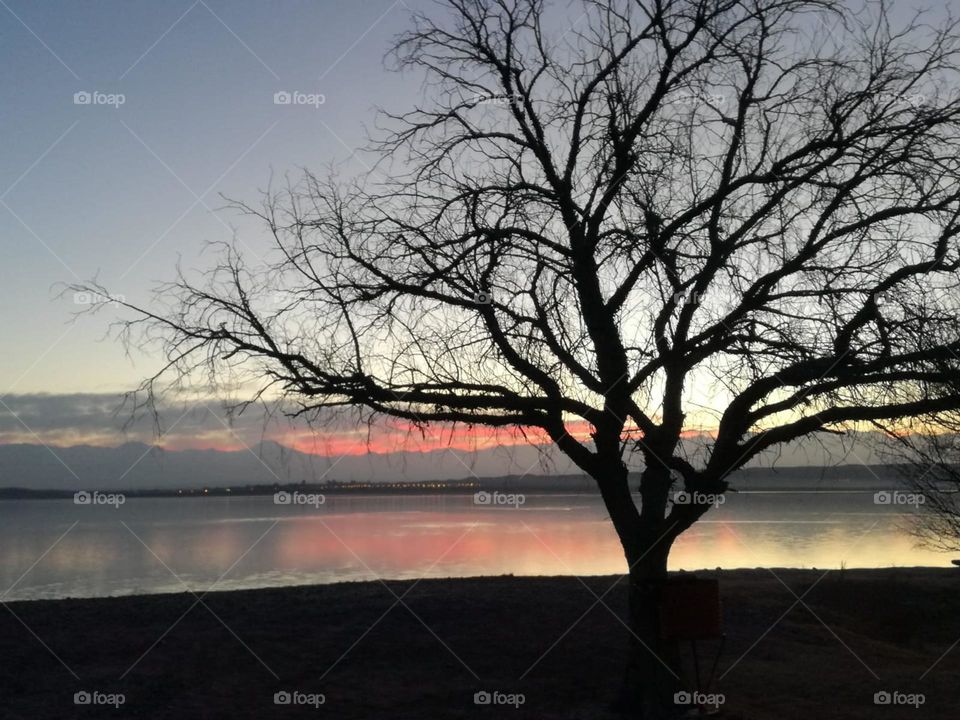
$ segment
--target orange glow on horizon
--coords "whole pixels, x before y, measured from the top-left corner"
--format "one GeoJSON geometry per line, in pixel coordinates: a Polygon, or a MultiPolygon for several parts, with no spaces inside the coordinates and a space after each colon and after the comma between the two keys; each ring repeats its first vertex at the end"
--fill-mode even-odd
{"type": "MultiPolygon", "coordinates": [[[[539,446],[550,445],[553,441],[543,429],[535,427],[518,428],[498,428],[483,426],[455,426],[435,424],[420,428],[410,423],[392,421],[369,428],[332,431],[301,429],[269,433],[262,438],[258,438],[250,445],[254,445],[263,440],[273,442],[301,453],[322,456],[360,456],[370,454],[388,454],[404,452],[422,453],[448,449],[470,452],[496,448],[528,445],[539,446]]],[[[225,451],[236,451],[246,447],[237,437],[225,434],[211,443],[211,437],[191,437],[177,438],[160,445],[167,450],[206,449],[225,451]]],[[[593,428],[586,420],[566,423],[568,435],[582,442],[590,442],[593,428]]],[[[714,435],[711,430],[689,429],[680,434],[685,440],[714,435]]],[[[628,427],[623,433],[638,437],[636,430],[628,427]]]]}
{"type": "MultiPolygon", "coordinates": [[[[265,431],[261,426],[229,429],[225,427],[189,431],[176,429],[159,437],[148,431],[137,433],[82,432],[74,429],[57,429],[39,433],[16,431],[0,434],[0,445],[26,444],[62,448],[81,446],[111,448],[134,442],[169,451],[207,450],[223,452],[234,452],[257,448],[262,442],[274,443],[304,454],[331,457],[433,452],[448,449],[467,453],[498,448],[508,448],[527,445],[544,446],[552,444],[551,438],[540,428],[498,428],[479,425],[430,424],[421,428],[409,422],[391,419],[358,428],[275,428],[265,431]]],[[[915,421],[890,425],[890,431],[903,436],[919,435],[950,431],[915,421]]],[[[585,420],[566,422],[567,433],[576,440],[589,444],[593,427],[585,420]]],[[[715,438],[716,427],[690,427],[680,434],[684,440],[715,438]]],[[[626,426],[623,437],[641,438],[635,426],[626,426]]],[[[862,426],[851,426],[850,430],[871,430],[862,426]]]]}
{"type": "MultiPolygon", "coordinates": [[[[263,433],[260,428],[248,429],[245,433],[225,428],[198,432],[179,432],[175,430],[160,437],[145,433],[138,434],[108,433],[85,434],[77,432],[51,431],[39,436],[33,433],[9,433],[0,435],[0,445],[27,444],[63,448],[82,446],[109,448],[132,442],[139,442],[157,449],[170,451],[203,450],[233,452],[257,447],[263,442],[272,442],[305,454],[324,456],[356,456],[405,452],[421,453],[449,449],[471,452],[495,448],[525,445],[549,445],[552,441],[541,428],[495,428],[484,426],[447,425],[435,424],[419,428],[411,423],[388,421],[366,428],[324,430],[320,428],[276,429],[263,433]]],[[[582,441],[589,441],[593,426],[581,421],[567,423],[568,435],[582,441]]]]}
{"type": "MultiPolygon", "coordinates": [[[[298,431],[275,435],[272,440],[303,453],[318,455],[348,455],[387,454],[401,452],[428,452],[450,448],[467,452],[520,445],[546,445],[552,442],[544,430],[538,428],[506,429],[481,426],[465,426],[431,425],[421,428],[409,423],[393,423],[369,430],[323,432],[317,431],[298,431]]],[[[569,435],[580,440],[589,440],[592,426],[583,421],[567,424],[569,435]]]]}

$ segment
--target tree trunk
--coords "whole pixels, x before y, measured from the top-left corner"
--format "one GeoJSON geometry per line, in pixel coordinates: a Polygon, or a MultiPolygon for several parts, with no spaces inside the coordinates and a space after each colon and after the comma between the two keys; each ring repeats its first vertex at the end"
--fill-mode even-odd
{"type": "Polygon", "coordinates": [[[674,694],[681,689],[676,644],[662,639],[660,631],[660,602],[667,575],[667,558],[670,543],[662,541],[653,547],[654,539],[638,554],[643,557],[633,565],[629,574],[628,600],[630,633],[628,657],[620,706],[627,717],[654,720],[679,717],[679,709],[674,700],[674,694]]]}
{"type": "Polygon", "coordinates": [[[678,717],[678,708],[674,701],[674,694],[681,689],[676,650],[660,637],[660,600],[667,577],[667,557],[676,534],[664,530],[664,513],[671,480],[664,468],[648,466],[641,481],[642,507],[639,512],[628,487],[626,468],[621,465],[601,485],[601,493],[623,547],[629,570],[628,600],[630,633],[628,658],[623,687],[617,705],[626,717],[653,720],[678,717]]]}

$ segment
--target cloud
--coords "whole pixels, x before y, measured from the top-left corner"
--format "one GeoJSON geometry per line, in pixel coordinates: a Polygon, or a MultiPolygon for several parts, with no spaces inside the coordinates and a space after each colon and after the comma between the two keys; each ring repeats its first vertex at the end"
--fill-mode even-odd
{"type": "MultiPolygon", "coordinates": [[[[111,447],[128,442],[144,442],[173,450],[192,449],[234,450],[254,446],[267,439],[307,453],[330,456],[419,452],[448,448],[470,452],[493,448],[533,444],[548,445],[548,440],[540,431],[457,426],[438,424],[420,428],[409,422],[383,418],[372,424],[360,423],[355,413],[340,413],[313,424],[288,418],[276,408],[252,404],[239,413],[231,413],[222,401],[213,399],[162,403],[155,408],[156,414],[142,407],[135,412],[131,402],[118,394],[18,394],[0,398],[0,444],[41,444],[60,447],[79,445],[111,447]]],[[[590,428],[582,423],[570,425],[571,435],[587,438],[590,428]]]]}
{"type": "MultiPolygon", "coordinates": [[[[256,450],[263,442],[272,442],[308,454],[333,459],[346,457],[395,458],[397,463],[428,462],[426,452],[451,449],[457,473],[482,460],[484,472],[491,474],[547,470],[532,467],[542,460],[576,471],[541,431],[440,425],[419,428],[408,422],[384,417],[372,424],[359,423],[355,413],[338,413],[312,425],[301,419],[292,420],[276,410],[252,404],[241,413],[229,413],[223,402],[215,399],[168,402],[157,407],[157,419],[144,409],[133,415],[131,405],[119,394],[23,394],[0,397],[0,445],[24,444],[63,447],[79,446],[116,447],[129,442],[140,442],[170,450],[256,450]]],[[[868,443],[859,442],[855,433],[843,439],[835,436],[807,438],[769,452],[749,464],[785,466],[881,462],[868,443]]],[[[684,438],[685,449],[695,458],[709,445],[709,436],[694,434],[684,438]]],[[[589,445],[589,425],[569,423],[570,434],[589,445]]],[[[635,457],[627,461],[633,467],[639,460],[635,457]]],[[[417,468],[425,474],[429,468],[417,468]]]]}
{"type": "Polygon", "coordinates": [[[126,442],[137,441],[160,445],[171,449],[200,448],[230,449],[259,442],[267,437],[273,421],[262,406],[250,406],[244,413],[231,415],[223,403],[216,400],[158,404],[156,414],[145,408],[135,408],[129,400],[118,394],[19,394],[0,398],[0,443],[40,443],[59,446],[85,444],[97,446],[115,446],[126,442]]]}
{"type": "MultiPolygon", "coordinates": [[[[119,394],[28,394],[10,395],[0,398],[0,443],[40,443],[60,446],[82,444],[106,446],[132,441],[168,443],[208,437],[212,443],[218,443],[228,434],[224,411],[213,404],[197,403],[184,404],[182,408],[163,406],[158,408],[158,425],[152,415],[142,411],[134,414],[131,405],[119,394]]],[[[253,417],[237,426],[237,430],[248,436],[253,417]]]]}
{"type": "Polygon", "coordinates": [[[253,404],[240,414],[229,415],[221,401],[194,401],[158,406],[158,425],[150,413],[131,414],[131,407],[117,394],[25,394],[0,397],[0,486],[70,488],[80,481],[106,487],[166,487],[202,484],[229,485],[305,479],[356,480],[435,479],[522,474],[574,473],[578,470],[549,443],[531,448],[521,432],[436,425],[420,430],[409,423],[391,420],[359,425],[350,413],[327,418],[321,426],[311,428],[305,421],[294,421],[253,404]],[[139,442],[173,451],[162,453],[128,443],[139,442]],[[300,451],[290,454],[273,443],[300,451]]]}

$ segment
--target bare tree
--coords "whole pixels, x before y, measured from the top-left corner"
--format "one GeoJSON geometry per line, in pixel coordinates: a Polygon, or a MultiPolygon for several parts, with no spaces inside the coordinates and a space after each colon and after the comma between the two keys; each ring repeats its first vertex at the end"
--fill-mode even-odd
{"type": "Polygon", "coordinates": [[[350,183],[308,175],[242,210],[262,218],[276,242],[277,261],[251,268],[233,251],[201,282],[182,276],[159,291],[169,311],[141,307],[129,325],[163,341],[168,363],[161,374],[182,377],[205,367],[215,378],[236,370],[260,381],[255,393],[285,397],[307,414],[351,406],[417,423],[458,423],[538,429],[595,480],[623,548],[629,572],[633,648],[628,676],[639,716],[664,717],[674,687],[661,659],[657,608],[671,544],[711,507],[709,495],[725,492],[728,474],[777,444],[866,422],[960,408],[958,392],[932,395],[922,389],[956,371],[960,340],[957,285],[960,262],[960,102],[948,89],[958,86],[957,24],[950,18],[929,26],[921,14],[896,24],[887,4],[870,4],[857,13],[834,0],[583,0],[572,15],[535,0],[448,0],[434,17],[416,16],[392,53],[400,68],[425,75],[423,100],[405,114],[385,114],[372,148],[380,160],[366,179],[350,183]],[[705,405],[714,414],[712,440],[702,454],[685,457],[680,440],[694,410],[705,405]],[[625,457],[634,451],[643,458],[638,504],[630,491],[625,457]],[[670,492],[683,486],[695,502],[673,503],[670,492]]]}
{"type": "MultiPolygon", "coordinates": [[[[922,502],[910,528],[922,544],[933,549],[947,552],[960,550],[960,412],[940,412],[919,418],[906,426],[901,425],[881,424],[881,428],[890,440],[884,447],[901,466],[906,486],[922,498],[922,502]]],[[[931,394],[960,393],[960,381],[956,377],[947,386],[930,389],[931,394]]]]}

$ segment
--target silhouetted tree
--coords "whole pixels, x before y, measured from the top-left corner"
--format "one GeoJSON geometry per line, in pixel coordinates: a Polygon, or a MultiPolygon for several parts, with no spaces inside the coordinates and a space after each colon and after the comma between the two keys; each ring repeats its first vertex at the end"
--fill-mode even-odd
{"type": "MultiPolygon", "coordinates": [[[[919,418],[908,425],[880,425],[892,442],[885,447],[896,461],[901,462],[907,486],[912,492],[923,497],[911,529],[923,544],[936,550],[949,551],[960,551],[960,412],[938,412],[919,418]]],[[[960,392],[960,375],[944,386],[930,388],[926,391],[933,395],[960,392]]]]}
{"type": "Polygon", "coordinates": [[[143,327],[166,344],[167,372],[189,374],[204,366],[216,377],[245,367],[262,381],[256,392],[280,394],[309,414],[349,406],[416,423],[461,423],[538,429],[596,482],[627,559],[634,646],[628,676],[639,716],[669,716],[673,681],[660,658],[657,605],[671,545],[710,508],[709,496],[727,490],[727,476],[763,451],[814,433],[960,407],[958,393],[927,394],[923,387],[957,371],[960,331],[957,313],[960,213],[960,101],[947,89],[957,87],[957,26],[951,19],[928,26],[920,15],[897,24],[887,4],[871,4],[856,13],[834,0],[585,0],[568,9],[549,10],[541,0],[448,0],[434,17],[416,16],[393,50],[399,68],[425,74],[422,102],[403,114],[386,113],[371,148],[380,158],[370,176],[352,183],[310,175],[242,209],[263,219],[275,240],[279,259],[268,267],[249,267],[233,249],[202,282],[184,277],[160,289],[167,311],[143,307],[127,329],[143,327]],[[686,457],[680,442],[692,408],[714,411],[712,439],[701,454],[686,457]],[[643,457],[638,504],[631,493],[625,457],[631,451],[643,457]],[[673,503],[670,492],[683,487],[695,502],[673,503]],[[589,440],[571,429],[588,425],[589,440]]]}

